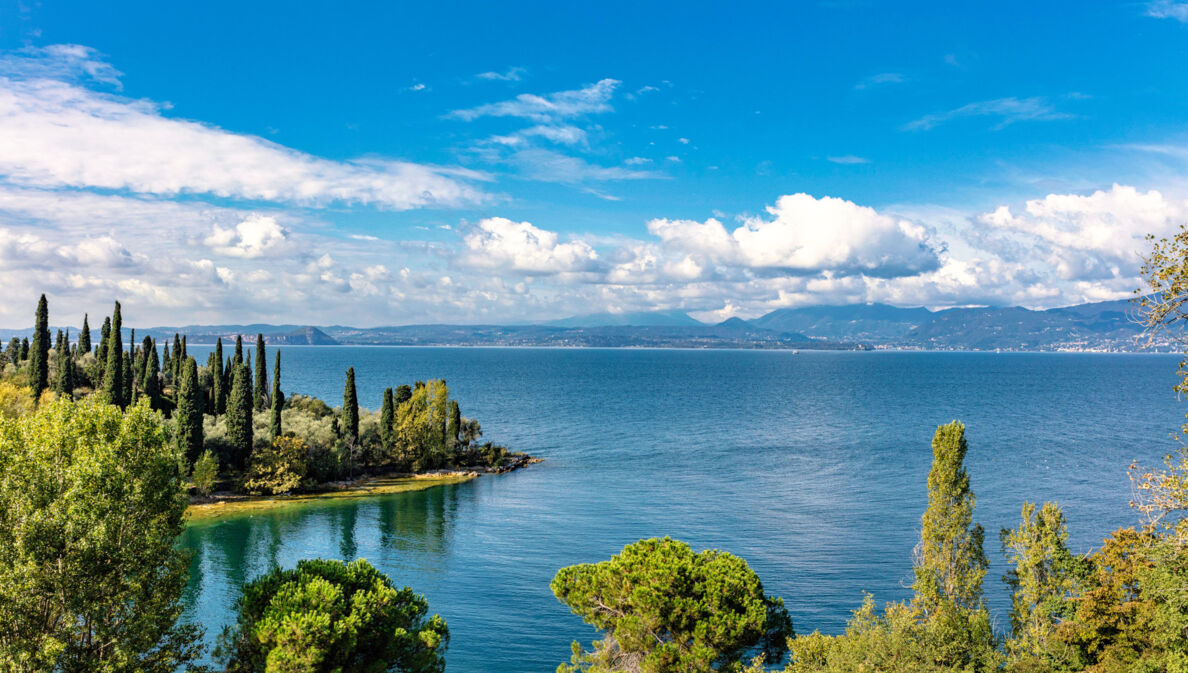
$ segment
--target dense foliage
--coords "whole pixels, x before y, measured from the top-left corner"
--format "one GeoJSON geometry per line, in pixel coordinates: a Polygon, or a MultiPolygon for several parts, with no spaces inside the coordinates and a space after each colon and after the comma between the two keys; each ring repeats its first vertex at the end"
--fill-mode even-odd
{"type": "Polygon", "coordinates": [[[780,599],[765,595],[760,579],[741,558],[716,550],[695,552],[684,543],[667,538],[645,540],[629,545],[608,561],[567,567],[559,571],[550,585],[557,598],[587,622],[605,633],[589,652],[575,642],[572,663],[557,671],[598,673],[614,671],[641,671],[652,673],[742,670],[744,658],[749,652],[779,658],[786,652],[786,639],[792,635],[792,624],[780,599]]]}
{"type": "Polygon", "coordinates": [[[177,622],[181,611],[179,600],[188,575],[188,559],[175,545],[187,503],[179,467],[182,463],[160,417],[143,403],[123,413],[114,406],[58,400],[18,419],[0,421],[0,616],[0,671],[120,672],[131,671],[170,673],[196,657],[199,630],[177,622]]]}
{"type": "Polygon", "coordinates": [[[409,588],[397,589],[388,577],[361,559],[348,563],[330,560],[301,560],[293,570],[276,569],[246,585],[238,607],[238,622],[222,636],[222,653],[227,673],[376,673],[391,671],[403,673],[440,673],[445,667],[444,655],[449,637],[446,621],[436,615],[429,616],[427,602],[409,588]]]}

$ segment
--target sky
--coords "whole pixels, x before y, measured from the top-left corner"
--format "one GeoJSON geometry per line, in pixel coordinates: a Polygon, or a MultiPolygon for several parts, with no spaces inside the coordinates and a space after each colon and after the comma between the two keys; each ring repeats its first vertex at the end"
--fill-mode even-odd
{"type": "Polygon", "coordinates": [[[104,314],[116,298],[133,326],[255,322],[368,326],[422,323],[515,323],[602,312],[683,311],[710,322],[796,306],[881,302],[901,306],[1057,306],[1130,297],[1149,235],[1171,236],[1188,220],[1188,2],[694,2],[506,3],[52,2],[0,1],[0,327],[27,327],[38,295],[47,293],[55,325],[80,322],[82,313],[104,314]]]}

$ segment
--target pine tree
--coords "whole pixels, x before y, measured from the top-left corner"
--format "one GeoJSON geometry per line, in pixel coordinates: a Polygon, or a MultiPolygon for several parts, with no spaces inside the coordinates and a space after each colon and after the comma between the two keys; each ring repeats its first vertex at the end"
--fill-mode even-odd
{"type": "Polygon", "coordinates": [[[88,315],[84,313],[84,319],[81,332],[79,334],[78,347],[77,352],[81,355],[88,353],[91,349],[91,336],[88,315]]]}
{"type": "Polygon", "coordinates": [[[34,332],[31,352],[30,379],[30,385],[35,396],[39,396],[48,387],[49,381],[48,358],[49,354],[51,337],[48,324],[48,305],[46,296],[41,294],[36,311],[34,332]]]}
{"type": "Polygon", "coordinates": [[[381,411],[380,426],[379,430],[382,446],[385,454],[390,455],[393,448],[394,425],[395,421],[395,413],[393,403],[393,389],[389,387],[384,390],[381,411]]]}
{"type": "Polygon", "coordinates": [[[213,414],[217,416],[226,413],[227,379],[229,374],[224,370],[222,341],[221,337],[217,339],[215,349],[211,356],[211,366],[213,380],[212,393],[213,414]]]}
{"type": "Polygon", "coordinates": [[[267,394],[266,352],[264,339],[262,334],[258,334],[256,342],[255,380],[254,393],[254,406],[257,411],[262,411],[266,408],[267,394]]]}
{"type": "Polygon", "coordinates": [[[246,368],[241,364],[233,367],[231,389],[227,402],[226,419],[227,437],[232,453],[228,462],[239,469],[246,465],[253,447],[251,384],[250,374],[246,368]]]}
{"type": "Polygon", "coordinates": [[[274,440],[282,435],[282,412],[284,405],[284,395],[280,387],[281,373],[281,356],[279,348],[276,353],[272,386],[271,405],[271,433],[274,440]]]}
{"type": "Polygon", "coordinates": [[[964,435],[965,425],[955,421],[938,428],[932,443],[933,461],[928,478],[929,503],[922,520],[921,537],[914,569],[915,581],[913,585],[916,595],[913,604],[930,614],[952,607],[967,610],[978,610],[982,605],[982,581],[989,565],[983,549],[984,529],[971,522],[976,499],[970,488],[970,479],[962,464],[968,448],[964,435]]]}
{"type": "Polygon", "coordinates": [[[174,415],[176,426],[176,437],[178,447],[190,461],[196,460],[203,447],[203,407],[198,379],[197,366],[193,358],[186,358],[182,367],[182,373],[177,395],[177,406],[174,415]]]}
{"type": "Polygon", "coordinates": [[[342,429],[344,436],[350,440],[357,440],[359,425],[359,410],[355,382],[355,373],[353,367],[347,369],[342,412],[342,429]]]}
{"type": "Polygon", "coordinates": [[[126,404],[123,396],[124,390],[124,355],[121,336],[122,322],[120,305],[117,300],[110,322],[110,328],[106,339],[107,351],[105,355],[105,362],[103,384],[103,391],[111,403],[122,407],[126,404]]]}

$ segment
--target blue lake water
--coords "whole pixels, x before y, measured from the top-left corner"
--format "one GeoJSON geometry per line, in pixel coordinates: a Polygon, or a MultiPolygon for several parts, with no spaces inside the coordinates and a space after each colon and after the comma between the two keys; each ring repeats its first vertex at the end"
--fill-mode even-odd
{"type": "MultiPolygon", "coordinates": [[[[992,563],[985,590],[1000,627],[1006,624],[1007,593],[999,579],[1005,570],[998,542],[999,528],[1016,525],[1022,501],[1058,501],[1065,509],[1075,550],[1089,550],[1112,529],[1133,524],[1126,467],[1134,460],[1153,463],[1175,446],[1171,437],[1188,409],[1173,394],[1177,357],[1156,355],[736,351],[333,347],[285,347],[282,380],[287,393],[311,394],[340,405],[345,368],[355,366],[361,405],[377,408],[383,387],[445,377],[464,414],[481,420],[486,438],[547,460],[522,471],[424,491],[193,525],[182,540],[195,553],[186,615],[206,626],[210,642],[230,619],[241,584],[275,565],[291,566],[304,557],[365,558],[403,584],[416,588],[450,624],[449,672],[549,672],[568,657],[571,640],[589,641],[596,635],[553,598],[547,584],[560,566],[603,560],[639,538],[669,535],[701,548],[721,548],[745,558],[760,575],[768,592],[784,598],[798,632],[839,632],[866,590],[880,602],[907,598],[934,428],[953,419],[965,420],[971,448],[967,460],[992,563]]],[[[201,363],[208,349],[191,348],[201,363]]]]}

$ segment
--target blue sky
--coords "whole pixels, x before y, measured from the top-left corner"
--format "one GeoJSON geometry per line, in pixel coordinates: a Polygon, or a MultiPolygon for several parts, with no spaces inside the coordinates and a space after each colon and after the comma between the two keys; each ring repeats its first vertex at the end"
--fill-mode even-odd
{"type": "Polygon", "coordinates": [[[11,289],[0,322],[18,327],[41,290],[64,311],[100,310],[118,296],[140,324],[245,320],[359,324],[520,321],[599,311],[687,310],[706,320],[754,316],[782,306],[873,301],[932,306],[1007,304],[1042,307],[1121,297],[1133,290],[1145,233],[1174,233],[1186,213],[1188,3],[969,3],[600,3],[583,7],[553,3],[339,3],[316,8],[285,3],[11,3],[0,9],[0,282],[11,289]]]}

